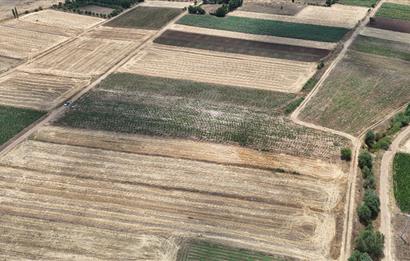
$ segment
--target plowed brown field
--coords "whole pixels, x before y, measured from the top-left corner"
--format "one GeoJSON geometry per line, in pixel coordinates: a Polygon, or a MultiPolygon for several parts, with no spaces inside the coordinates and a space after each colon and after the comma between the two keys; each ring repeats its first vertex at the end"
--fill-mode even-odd
{"type": "Polygon", "coordinates": [[[284,92],[299,92],[302,88],[305,82],[314,74],[316,67],[316,63],[303,62],[243,55],[184,48],[165,46],[155,44],[146,51],[135,57],[119,70],[123,72],[136,73],[151,76],[157,76],[170,78],[191,80],[200,82],[230,85],[250,88],[272,90],[284,92]],[[224,68],[220,70],[217,68],[224,68]]]}
{"type": "MultiPolygon", "coordinates": [[[[155,260],[175,255],[177,247],[170,238],[200,238],[271,253],[312,260],[328,260],[330,245],[336,233],[336,216],[343,199],[345,178],[333,179],[284,171],[258,169],[176,158],[138,154],[138,145],[134,148],[125,140],[123,145],[129,146],[127,152],[109,150],[103,140],[102,148],[96,143],[93,148],[88,147],[88,136],[77,138],[75,146],[55,143],[56,139],[52,137],[47,141],[48,133],[40,133],[41,140],[27,140],[1,159],[0,176],[0,193],[2,220],[0,227],[1,255],[6,258],[20,259],[29,257],[44,258],[107,258],[114,257],[155,260]],[[156,239],[146,244],[140,243],[145,237],[156,239]],[[148,248],[153,248],[150,257],[148,248]],[[109,245],[104,251],[97,251],[109,245]]],[[[61,133],[63,129],[55,129],[61,133]]]]}

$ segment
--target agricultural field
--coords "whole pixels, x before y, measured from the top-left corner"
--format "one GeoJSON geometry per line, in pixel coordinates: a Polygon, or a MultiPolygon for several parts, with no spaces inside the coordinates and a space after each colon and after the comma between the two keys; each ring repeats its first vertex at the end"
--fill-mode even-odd
{"type": "Polygon", "coordinates": [[[153,30],[158,30],[164,26],[173,19],[182,13],[182,9],[177,8],[157,7],[144,6],[140,6],[116,18],[105,24],[107,26],[116,27],[131,28],[135,28],[153,30]]]}
{"type": "Polygon", "coordinates": [[[154,44],[148,49],[144,51],[138,56],[135,57],[122,67],[119,71],[124,72],[178,79],[184,79],[206,83],[221,84],[257,89],[294,93],[298,92],[302,89],[305,82],[315,73],[317,63],[286,60],[272,58],[216,52],[196,49],[175,47],[171,46],[154,44]],[[218,70],[215,68],[224,68],[224,70],[218,70]]]}
{"type": "Polygon", "coordinates": [[[288,16],[273,14],[260,13],[237,10],[228,15],[233,16],[255,18],[295,23],[308,24],[349,28],[353,28],[367,13],[367,8],[335,4],[330,7],[318,6],[306,6],[296,14],[293,16],[288,16]]]}
{"type": "Polygon", "coordinates": [[[210,35],[186,32],[168,30],[159,37],[155,39],[155,43],[181,47],[194,48],[213,51],[233,53],[257,56],[282,59],[310,62],[316,62],[325,57],[330,53],[330,50],[313,48],[309,47],[293,46],[285,44],[270,43],[266,42],[233,38],[229,38],[221,36],[210,35]]]}
{"type": "Polygon", "coordinates": [[[376,16],[371,19],[369,25],[371,27],[388,30],[405,33],[410,33],[410,5],[405,5],[393,3],[383,3],[382,7],[377,11],[376,16]]]}
{"type": "Polygon", "coordinates": [[[396,259],[396,260],[405,261],[409,261],[410,259],[410,250],[409,246],[410,242],[410,218],[408,215],[401,213],[396,213],[396,214],[393,219],[394,230],[396,234],[394,238],[394,251],[396,259]]]}
{"type": "Polygon", "coordinates": [[[393,166],[393,175],[394,193],[397,205],[402,212],[410,213],[410,190],[409,186],[410,182],[410,154],[404,153],[399,153],[395,155],[393,166]]]}
{"type": "Polygon", "coordinates": [[[410,5],[405,5],[393,3],[383,3],[383,4],[376,14],[376,17],[381,17],[409,21],[410,21],[410,5]]]}
{"type": "Polygon", "coordinates": [[[185,15],[176,23],[191,26],[202,27],[206,28],[238,32],[252,34],[267,35],[316,41],[333,42],[338,42],[346,34],[348,30],[347,28],[333,27],[318,25],[295,23],[262,19],[244,17],[230,16],[220,19],[217,17],[209,15],[204,15],[200,16],[196,15],[185,15]]]}
{"type": "Polygon", "coordinates": [[[176,1],[152,0],[149,0],[139,3],[139,6],[149,7],[153,7],[172,8],[177,8],[182,9],[185,7],[186,7],[193,3],[189,1],[176,1]]]}
{"type": "Polygon", "coordinates": [[[21,60],[17,59],[15,59],[7,57],[0,56],[0,73],[7,71],[12,68],[17,66],[17,65],[21,63],[21,60]]]}
{"type": "Polygon", "coordinates": [[[13,16],[11,10],[12,8],[16,7],[20,15],[21,15],[26,11],[32,11],[40,7],[45,8],[47,8],[54,4],[56,4],[61,0],[1,0],[0,9],[0,21],[5,19],[9,19],[13,18],[13,16]]]}
{"type": "Polygon", "coordinates": [[[395,58],[404,60],[410,62],[410,42],[406,43],[377,38],[364,36],[360,35],[355,41],[351,48],[351,49],[362,52],[367,53],[383,56],[395,58]]]}
{"type": "Polygon", "coordinates": [[[410,34],[397,32],[386,30],[375,28],[370,27],[366,27],[360,34],[364,36],[371,37],[398,42],[403,43],[407,46],[410,42],[410,34]]]}
{"type": "Polygon", "coordinates": [[[0,105],[0,146],[28,126],[45,114],[42,112],[25,109],[21,109],[3,106],[0,105]]]}
{"type": "Polygon", "coordinates": [[[112,75],[97,88],[84,97],[62,118],[57,121],[57,125],[86,129],[103,130],[159,136],[184,138],[230,144],[239,145],[264,151],[269,151],[310,158],[322,158],[330,161],[337,162],[339,158],[340,148],[348,146],[348,142],[342,138],[296,125],[283,116],[283,106],[294,99],[296,95],[228,86],[205,84],[195,82],[143,76],[122,73],[112,75]]]}
{"type": "Polygon", "coordinates": [[[99,14],[103,14],[107,15],[111,14],[114,10],[114,9],[106,7],[103,7],[95,5],[89,5],[81,7],[78,9],[85,12],[91,12],[99,14]]]}
{"type": "Polygon", "coordinates": [[[338,0],[337,3],[345,5],[358,6],[367,7],[371,7],[377,3],[379,1],[377,0],[338,0]]]}
{"type": "Polygon", "coordinates": [[[237,10],[249,12],[262,13],[282,15],[288,15],[292,16],[295,15],[304,8],[304,6],[298,4],[286,2],[272,1],[248,1],[244,0],[242,6],[237,10]]]}
{"type": "MultiPolygon", "coordinates": [[[[252,253],[262,252],[280,256],[291,256],[297,259],[329,260],[331,246],[338,243],[333,240],[338,229],[337,220],[343,205],[345,176],[333,179],[331,175],[316,176],[315,170],[309,175],[297,174],[297,169],[288,170],[270,170],[217,164],[209,162],[169,157],[146,155],[138,152],[138,148],[123,139],[122,145],[129,148],[125,153],[121,151],[122,146],[111,146],[115,151],[105,147],[98,148],[98,142],[93,149],[83,142],[91,142],[88,138],[76,134],[77,139],[69,139],[68,143],[56,141],[55,135],[47,142],[48,135],[39,130],[37,134],[1,158],[2,185],[10,184],[0,190],[2,220],[0,237],[3,246],[0,253],[6,257],[18,258],[35,256],[47,259],[60,255],[80,258],[86,257],[103,258],[118,257],[157,260],[161,257],[175,258],[180,242],[195,239],[229,245],[244,249],[252,249],[252,253]],[[135,239],[147,239],[151,244],[140,245],[141,240],[133,240],[134,248],[128,242],[135,239]],[[116,246],[109,251],[98,251],[107,245],[116,246]],[[35,246],[27,243],[33,241],[33,230],[35,230],[35,246]],[[46,251],[40,251],[51,244],[46,251]]],[[[56,127],[50,127],[49,133],[55,132],[56,127]]],[[[61,133],[65,129],[57,128],[61,133]]],[[[66,130],[69,136],[72,130],[66,130]]],[[[287,165],[292,166],[291,160],[287,165]]]]}
{"type": "Polygon", "coordinates": [[[408,89],[410,78],[408,71],[410,63],[406,61],[389,57],[359,52],[351,50],[333,71],[320,90],[301,113],[300,117],[306,121],[315,123],[326,127],[343,131],[354,135],[358,135],[363,130],[384,117],[410,100],[410,93],[408,89]]]}

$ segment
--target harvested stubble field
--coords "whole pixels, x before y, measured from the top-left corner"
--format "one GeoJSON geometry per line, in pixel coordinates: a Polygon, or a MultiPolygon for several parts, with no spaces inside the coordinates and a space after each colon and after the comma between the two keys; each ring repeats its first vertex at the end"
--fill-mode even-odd
{"type": "Polygon", "coordinates": [[[17,107],[30,108],[40,110],[48,110],[54,107],[75,93],[80,89],[86,86],[90,81],[90,77],[82,77],[80,78],[72,76],[60,76],[48,74],[26,72],[22,71],[14,71],[0,79],[0,104],[10,106],[17,107]]]}
{"type": "Polygon", "coordinates": [[[292,60],[310,62],[317,62],[321,59],[327,56],[330,52],[329,50],[297,46],[293,46],[285,44],[277,44],[258,41],[239,39],[195,33],[184,32],[171,30],[167,30],[159,37],[155,39],[155,43],[181,47],[194,48],[213,51],[235,53],[249,55],[292,60]]]}
{"type": "Polygon", "coordinates": [[[410,77],[408,70],[410,63],[403,60],[353,51],[349,51],[345,57],[333,71],[320,90],[301,113],[301,118],[306,121],[313,122],[320,125],[339,130],[356,135],[366,128],[384,117],[410,100],[410,94],[409,89],[410,77]]]}
{"type": "MultiPolygon", "coordinates": [[[[140,240],[132,239],[156,236],[163,238],[200,238],[245,248],[303,259],[328,260],[330,245],[336,233],[336,217],[343,198],[345,179],[332,180],[311,176],[282,171],[256,169],[164,157],[144,155],[76,145],[60,144],[53,142],[39,141],[34,138],[20,145],[1,159],[0,172],[2,176],[0,193],[2,220],[0,227],[1,254],[6,258],[39,257],[45,259],[54,257],[99,258],[109,258],[162,260],[140,252],[140,240]],[[109,245],[111,251],[98,251],[109,245]],[[33,246],[33,231],[35,231],[35,242],[33,246]]],[[[171,254],[154,244],[153,248],[164,256],[175,255],[176,246],[169,243],[171,254]]]]}
{"type": "Polygon", "coordinates": [[[386,30],[375,28],[370,27],[366,27],[360,34],[364,36],[372,37],[382,39],[398,42],[404,43],[405,44],[409,44],[410,42],[410,34],[397,32],[386,30]]]}
{"type": "Polygon", "coordinates": [[[139,4],[140,6],[151,7],[173,8],[177,8],[182,9],[185,7],[186,7],[193,3],[190,1],[171,1],[157,0],[147,0],[149,1],[145,1],[139,4]]]}
{"type": "Polygon", "coordinates": [[[410,61],[410,42],[406,43],[382,39],[371,37],[363,36],[359,36],[355,41],[351,48],[354,50],[367,53],[384,56],[391,57],[408,61],[410,61]]]}
{"type": "Polygon", "coordinates": [[[329,26],[348,28],[353,28],[357,24],[359,20],[363,19],[367,13],[368,8],[361,7],[347,6],[335,4],[330,7],[316,6],[307,6],[295,15],[293,16],[286,16],[273,14],[269,14],[250,12],[238,10],[229,14],[233,16],[255,18],[265,19],[288,22],[295,23],[329,26]]]}
{"type": "Polygon", "coordinates": [[[22,62],[21,60],[17,59],[15,59],[7,57],[0,56],[0,73],[4,72],[16,66],[22,62]]]}
{"type": "Polygon", "coordinates": [[[25,109],[21,109],[15,108],[10,107],[0,106],[0,145],[4,144],[7,141],[21,131],[26,127],[41,117],[44,114],[41,112],[25,109]]]}
{"type": "Polygon", "coordinates": [[[182,13],[182,9],[176,8],[154,7],[140,6],[131,11],[126,13],[111,21],[104,25],[113,27],[136,28],[146,29],[151,30],[155,30],[159,29],[164,26],[173,19],[182,13]]]}
{"type": "Polygon", "coordinates": [[[185,48],[164,45],[154,44],[124,65],[120,70],[122,72],[134,73],[152,76],[191,80],[206,83],[221,84],[244,87],[254,89],[259,89],[293,93],[299,92],[307,80],[311,78],[316,69],[316,63],[262,57],[218,52],[197,49],[185,48]]]}
{"type": "Polygon", "coordinates": [[[348,29],[344,28],[298,23],[294,23],[262,19],[258,19],[245,17],[229,16],[222,19],[211,15],[185,15],[176,23],[191,26],[202,27],[206,28],[239,32],[252,34],[267,35],[308,40],[330,42],[338,42],[348,31],[348,29]]]}
{"type": "Polygon", "coordinates": [[[337,161],[339,157],[340,148],[348,146],[348,142],[340,137],[300,126],[293,123],[283,116],[283,107],[293,99],[295,95],[227,86],[204,84],[195,82],[152,77],[121,73],[110,76],[96,89],[89,93],[78,102],[76,106],[58,121],[59,125],[90,129],[186,138],[232,144],[238,144],[256,149],[299,156],[337,161]]]}
{"type": "Polygon", "coordinates": [[[0,3],[0,20],[13,18],[12,14],[11,9],[15,7],[17,8],[20,15],[21,15],[26,11],[32,11],[37,8],[42,7],[42,8],[46,8],[54,4],[58,4],[57,3],[62,0],[1,0],[0,3]]]}

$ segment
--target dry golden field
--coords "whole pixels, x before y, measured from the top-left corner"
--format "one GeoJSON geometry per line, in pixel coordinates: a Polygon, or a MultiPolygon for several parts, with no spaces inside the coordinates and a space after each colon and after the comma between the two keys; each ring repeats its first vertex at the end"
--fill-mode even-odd
{"type": "Polygon", "coordinates": [[[368,8],[355,6],[350,6],[335,4],[330,7],[318,6],[311,5],[307,6],[293,16],[280,15],[276,14],[258,13],[238,10],[231,13],[228,15],[235,16],[256,18],[289,22],[298,23],[315,24],[319,25],[340,27],[349,28],[353,28],[367,13],[368,8]]]}
{"type": "Polygon", "coordinates": [[[4,19],[9,19],[14,18],[12,14],[11,9],[15,7],[17,8],[20,15],[21,15],[26,11],[32,11],[37,8],[41,7],[43,8],[47,8],[53,4],[57,4],[61,0],[0,0],[0,21],[4,19]]]}
{"type": "Polygon", "coordinates": [[[21,71],[14,71],[0,79],[0,105],[29,108],[40,110],[49,110],[75,93],[82,88],[89,84],[91,79],[88,77],[77,78],[79,77],[57,75],[47,74],[33,73],[21,71]]]}
{"type": "Polygon", "coordinates": [[[20,63],[21,63],[21,60],[17,59],[15,59],[7,57],[0,56],[0,73],[1,73],[10,69],[16,66],[20,63]]]}
{"type": "Polygon", "coordinates": [[[142,52],[122,67],[119,71],[140,74],[151,76],[157,76],[170,78],[191,80],[201,82],[230,85],[250,88],[270,90],[284,92],[299,92],[302,88],[305,82],[315,73],[316,63],[308,62],[303,62],[243,55],[176,47],[154,44],[149,49],[142,52]]]}
{"type": "MultiPolygon", "coordinates": [[[[193,147],[194,160],[178,157],[178,153],[189,155],[190,146],[168,140],[151,140],[147,137],[112,134],[100,132],[95,135],[96,139],[89,139],[93,132],[47,127],[1,158],[0,212],[2,216],[0,239],[2,246],[0,256],[13,259],[30,258],[114,258],[148,260],[168,260],[175,255],[179,240],[198,238],[301,259],[328,260],[336,231],[336,219],[343,204],[345,178],[341,176],[324,176],[315,172],[307,174],[298,173],[296,169],[267,169],[243,167],[225,162],[213,161],[214,157],[198,151],[202,145],[198,144],[193,147]],[[164,148],[164,152],[155,152],[156,156],[146,154],[146,146],[152,142],[155,149],[164,148]]],[[[238,155],[232,154],[225,160],[235,162],[238,155]]],[[[318,161],[318,169],[325,170],[325,163],[318,161]]],[[[287,161],[286,157],[274,156],[273,160],[287,161]]],[[[209,151],[214,145],[204,144],[204,151],[209,151]]],[[[291,161],[283,164],[292,168],[291,161]]],[[[260,157],[258,153],[249,159],[260,157]]]]}

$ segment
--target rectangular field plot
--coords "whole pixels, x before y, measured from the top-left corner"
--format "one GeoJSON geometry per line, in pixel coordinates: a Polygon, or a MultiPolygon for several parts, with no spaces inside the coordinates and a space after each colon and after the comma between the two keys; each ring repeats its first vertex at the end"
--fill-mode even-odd
{"type": "Polygon", "coordinates": [[[358,51],[373,54],[401,59],[408,61],[410,61],[410,42],[407,43],[397,42],[389,40],[374,38],[375,37],[358,36],[353,44],[351,48],[358,51]]]}
{"type": "Polygon", "coordinates": [[[33,73],[20,71],[14,71],[0,79],[0,105],[37,109],[38,110],[49,110],[75,93],[81,88],[85,87],[90,82],[90,78],[79,78],[71,76],[60,76],[48,74],[33,73]]]}
{"type": "Polygon", "coordinates": [[[307,80],[315,73],[316,67],[316,63],[269,58],[264,58],[256,56],[243,55],[169,46],[155,44],[146,51],[135,57],[119,70],[125,72],[179,79],[185,79],[208,83],[230,85],[256,89],[260,89],[294,93],[299,92],[307,80]]]}
{"type": "Polygon", "coordinates": [[[298,23],[278,21],[263,19],[259,19],[244,17],[229,16],[222,19],[217,18],[219,17],[208,15],[185,15],[176,23],[191,26],[202,27],[206,28],[223,30],[254,34],[275,36],[308,40],[330,42],[337,42],[350,30],[345,28],[298,23]]]}
{"type": "Polygon", "coordinates": [[[313,122],[331,128],[357,135],[364,129],[381,119],[410,100],[410,93],[409,89],[410,79],[409,71],[410,63],[402,60],[377,55],[373,55],[354,51],[350,51],[334,70],[316,95],[301,113],[301,117],[306,121],[313,122]]]}
{"type": "Polygon", "coordinates": [[[409,44],[410,42],[410,34],[397,32],[386,30],[375,28],[370,27],[366,27],[360,34],[364,36],[372,37],[387,40],[404,43],[405,44],[409,44]]]}
{"type": "Polygon", "coordinates": [[[195,82],[143,76],[128,74],[114,74],[108,78],[97,88],[81,99],[74,108],[58,121],[59,125],[90,129],[163,136],[177,137],[231,144],[237,144],[260,150],[338,161],[341,146],[348,146],[347,141],[339,137],[297,125],[282,116],[283,107],[293,99],[294,95],[226,86],[204,84],[195,82]]]}
{"type": "Polygon", "coordinates": [[[140,6],[131,11],[127,13],[122,15],[106,24],[108,26],[114,27],[133,28],[139,28],[144,29],[155,30],[159,29],[164,26],[173,19],[182,13],[182,9],[176,8],[154,7],[140,6]]]}
{"type": "Polygon", "coordinates": [[[377,17],[382,17],[394,19],[410,21],[410,5],[405,5],[394,3],[383,3],[383,4],[376,14],[377,17]]]}
{"type": "Polygon", "coordinates": [[[0,105],[0,146],[35,121],[40,118],[43,114],[42,112],[25,109],[21,109],[3,106],[0,105]]]}
{"type": "Polygon", "coordinates": [[[394,158],[393,167],[394,193],[397,205],[401,211],[405,212],[410,213],[410,189],[409,185],[410,179],[410,154],[406,153],[397,153],[394,158]]]}
{"type": "Polygon", "coordinates": [[[258,41],[247,40],[208,35],[204,34],[167,30],[159,37],[155,39],[154,43],[164,44],[173,46],[203,49],[213,51],[225,52],[242,54],[274,58],[311,62],[318,61],[328,55],[330,51],[328,50],[282,44],[277,44],[258,41]]]}
{"type": "Polygon", "coordinates": [[[62,252],[69,256],[99,258],[121,257],[125,259],[137,259],[160,260],[146,257],[145,252],[157,253],[158,248],[162,250],[158,255],[173,257],[178,246],[173,245],[182,240],[200,237],[204,240],[209,240],[272,254],[291,256],[298,259],[319,260],[328,260],[331,245],[336,233],[336,217],[341,214],[336,210],[343,203],[345,179],[325,180],[316,177],[292,174],[288,172],[256,169],[164,157],[153,156],[95,148],[52,143],[34,140],[28,140],[1,158],[0,174],[2,178],[0,192],[2,220],[0,227],[1,254],[6,257],[18,259],[27,256],[45,259],[55,256],[62,252]],[[134,246],[122,242],[145,237],[158,237],[158,244],[146,245],[145,251],[141,251],[140,240],[133,241],[134,246]],[[115,246],[108,251],[97,251],[106,245],[115,246]],[[33,230],[36,244],[25,244],[33,241],[33,230]]]}
{"type": "Polygon", "coordinates": [[[410,21],[406,21],[402,20],[394,19],[383,17],[375,17],[370,20],[368,26],[381,29],[395,31],[395,32],[410,33],[410,21]]]}

